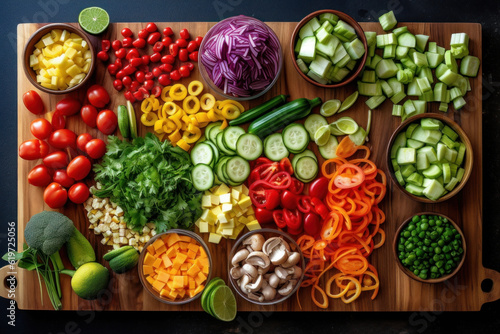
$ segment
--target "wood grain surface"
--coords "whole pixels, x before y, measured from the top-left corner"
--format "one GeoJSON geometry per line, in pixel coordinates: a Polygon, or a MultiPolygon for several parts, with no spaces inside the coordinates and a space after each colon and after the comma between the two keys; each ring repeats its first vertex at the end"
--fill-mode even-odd
{"type": "MultiPolygon", "coordinates": [[[[380,273],[381,288],[378,296],[374,301],[370,300],[370,294],[364,294],[356,301],[347,306],[338,300],[331,300],[328,311],[470,311],[479,310],[482,304],[500,298],[500,273],[482,267],[482,84],[480,76],[471,81],[472,91],[466,95],[467,106],[459,112],[450,110],[446,115],[461,125],[471,140],[474,153],[474,168],[468,183],[456,197],[439,204],[425,204],[412,201],[389,182],[387,195],[381,207],[388,217],[384,227],[387,237],[386,245],[374,252],[370,259],[380,273]],[[447,282],[438,284],[422,284],[407,277],[397,266],[391,250],[391,243],[397,228],[407,217],[421,211],[434,211],[451,217],[463,230],[467,244],[467,257],[463,267],[456,277],[447,282]],[[488,293],[481,292],[481,282],[487,278],[494,280],[493,289],[488,293]]],[[[135,270],[121,275],[112,274],[109,288],[99,301],[87,301],[79,299],[71,290],[69,276],[62,277],[64,310],[88,309],[105,310],[170,310],[201,311],[199,301],[177,307],[160,303],[144,292],[135,270]]],[[[285,51],[283,71],[277,84],[263,98],[243,104],[247,107],[252,107],[277,94],[285,93],[290,95],[290,99],[322,97],[323,101],[334,98],[342,100],[356,90],[355,84],[335,90],[316,87],[302,80],[292,65],[290,55],[285,51]]],[[[24,226],[31,216],[47,208],[42,201],[42,189],[28,185],[27,174],[39,162],[18,160],[18,247],[22,248],[24,226]]],[[[470,37],[470,52],[481,59],[481,25],[471,23],[401,23],[397,26],[407,25],[411,33],[431,35],[430,40],[448,48],[451,33],[466,32],[470,37]]],[[[373,120],[369,144],[372,150],[372,159],[388,174],[385,151],[391,134],[400,122],[400,118],[391,116],[392,103],[386,101],[381,107],[373,111],[373,120]]],[[[29,123],[36,117],[25,109],[21,99],[24,92],[33,88],[25,76],[22,66],[22,49],[29,36],[42,25],[21,23],[18,27],[18,143],[31,138],[29,123]]],[[[17,298],[20,309],[52,309],[49,300],[45,293],[43,306],[40,297],[35,273],[17,270],[18,283],[17,298]]],[[[108,248],[100,244],[100,238],[87,229],[88,224],[84,207],[70,204],[63,210],[95,247],[99,260],[108,248]]],[[[234,241],[223,239],[219,245],[209,245],[214,261],[214,276],[219,276],[227,280],[227,258],[234,241]]],[[[123,95],[112,88],[112,79],[105,69],[105,65],[99,62],[94,82],[104,85],[112,95],[110,109],[115,110],[117,105],[126,103],[123,95]]],[[[278,306],[259,307],[238,298],[238,311],[264,310],[269,311],[300,311],[294,297],[278,306]]],[[[284,50],[289,50],[290,38],[296,22],[272,22],[268,25],[277,33],[284,50]]],[[[171,26],[175,33],[186,26],[193,36],[204,35],[214,23],[189,23],[158,23],[159,27],[171,26]]],[[[368,107],[364,104],[366,97],[360,97],[355,105],[341,115],[353,117],[361,126],[366,127],[368,107]]],[[[78,133],[88,132],[93,136],[105,139],[97,130],[86,127],[79,117],[68,117],[68,128],[78,133]]],[[[135,33],[145,25],[140,23],[119,23],[110,25],[105,37],[114,40],[124,26],[129,26],[135,33]]],[[[309,288],[303,288],[300,294],[303,311],[320,311],[311,301],[309,288]]],[[[64,96],[51,96],[41,93],[47,110],[54,110],[55,104],[64,96]]],[[[379,23],[360,23],[366,31],[382,32],[379,23]]],[[[438,104],[429,104],[429,112],[437,112],[438,104]]],[[[71,95],[84,98],[85,89],[71,95]]],[[[138,132],[143,136],[147,130],[141,125],[138,132]]],[[[196,71],[185,82],[199,77],[196,71]]],[[[311,143],[310,147],[317,153],[317,146],[311,143]]],[[[136,104],[136,114],[140,115],[139,108],[136,104]]],[[[92,37],[98,47],[98,38],[92,37]]],[[[50,119],[52,113],[46,113],[46,117],[50,119]]],[[[7,270],[2,268],[2,278],[7,270]]],[[[340,116],[332,116],[331,122],[340,116]]]]}

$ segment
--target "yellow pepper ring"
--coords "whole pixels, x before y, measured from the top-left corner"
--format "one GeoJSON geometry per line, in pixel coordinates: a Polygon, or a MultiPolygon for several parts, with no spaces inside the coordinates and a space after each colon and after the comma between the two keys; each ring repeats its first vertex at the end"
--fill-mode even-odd
{"type": "Polygon", "coordinates": [[[225,100],[221,102],[220,103],[218,106],[220,109],[223,109],[223,107],[229,104],[230,105],[235,105],[242,113],[245,110],[242,104],[238,102],[233,100],[225,100]]]}
{"type": "Polygon", "coordinates": [[[165,133],[155,133],[157,132],[154,133],[155,135],[159,140],[160,141],[162,141],[164,139],[165,133]]]}
{"type": "Polygon", "coordinates": [[[218,115],[216,114],[214,109],[210,109],[212,110],[208,111],[207,116],[210,121],[215,122],[219,120],[218,115]]]}
{"type": "Polygon", "coordinates": [[[156,121],[154,125],[154,131],[157,133],[164,133],[163,128],[163,127],[167,122],[167,120],[165,119],[160,119],[156,121]]]}
{"type": "Polygon", "coordinates": [[[175,123],[170,120],[166,120],[166,121],[162,128],[165,133],[170,133],[174,132],[177,128],[175,123]]]}
{"type": "Polygon", "coordinates": [[[240,109],[235,105],[229,104],[224,106],[221,113],[224,118],[232,120],[232,119],[236,119],[239,115],[240,117],[241,112],[240,109]]]}
{"type": "Polygon", "coordinates": [[[152,103],[153,107],[153,110],[156,111],[160,109],[160,103],[158,99],[157,99],[153,96],[151,96],[152,103]]]}
{"type": "Polygon", "coordinates": [[[151,102],[149,98],[145,99],[144,99],[141,104],[141,110],[143,113],[147,113],[151,112],[153,108],[153,104],[151,102]]]}
{"type": "Polygon", "coordinates": [[[172,116],[167,119],[173,122],[174,123],[175,123],[176,128],[181,129],[182,129],[182,125],[180,119],[176,117],[172,116]]]}
{"type": "Polygon", "coordinates": [[[211,94],[210,93],[206,93],[201,96],[200,101],[201,109],[208,111],[213,108],[215,107],[216,101],[215,97],[211,94]]]}
{"type": "Polygon", "coordinates": [[[153,126],[158,119],[157,115],[155,113],[149,112],[151,113],[144,113],[141,117],[141,122],[146,126],[153,126]]]}
{"type": "Polygon", "coordinates": [[[192,81],[191,81],[188,86],[188,93],[192,96],[196,96],[200,94],[203,90],[204,86],[203,85],[200,81],[196,80],[192,81]]]}
{"type": "Polygon", "coordinates": [[[199,99],[196,96],[190,95],[183,100],[183,109],[189,114],[193,114],[197,113],[200,109],[200,103],[199,99]],[[195,104],[191,107],[190,103],[192,102],[195,104]]]}
{"type": "Polygon", "coordinates": [[[178,108],[178,107],[175,103],[171,102],[165,102],[165,103],[162,108],[162,113],[165,119],[167,117],[166,115],[172,116],[173,115],[177,112],[178,108]]]}
{"type": "Polygon", "coordinates": [[[169,92],[169,96],[175,101],[180,101],[186,98],[187,94],[187,90],[185,86],[181,84],[176,84],[174,85],[173,85],[169,92]]]}
{"type": "Polygon", "coordinates": [[[166,86],[162,89],[161,96],[160,94],[161,99],[165,102],[168,102],[168,98],[169,99],[171,98],[167,96],[167,95],[172,87],[173,86],[166,86]]]}

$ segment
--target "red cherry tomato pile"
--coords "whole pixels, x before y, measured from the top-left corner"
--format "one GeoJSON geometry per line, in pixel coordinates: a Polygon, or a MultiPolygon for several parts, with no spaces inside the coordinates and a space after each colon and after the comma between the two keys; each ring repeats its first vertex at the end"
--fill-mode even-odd
{"type": "Polygon", "coordinates": [[[108,73],[116,78],[113,83],[114,88],[118,91],[125,89],[125,98],[131,102],[142,101],[150,95],[160,96],[161,87],[155,85],[155,78],[161,86],[167,86],[173,81],[177,81],[185,77],[189,77],[194,65],[189,60],[197,63],[199,47],[203,38],[199,36],[192,40],[187,29],[182,29],[179,33],[179,38],[174,40],[174,34],[171,28],[167,27],[160,33],[155,23],[151,22],[134,37],[130,28],[123,28],[121,32],[123,39],[114,41],[102,40],[101,45],[101,51],[96,55],[99,59],[105,62],[110,60],[110,52],[114,53],[114,61],[107,65],[108,73]],[[149,55],[146,50],[148,44],[153,46],[149,55]],[[143,54],[138,50],[144,49],[143,54]]]}
{"type": "MultiPolygon", "coordinates": [[[[100,85],[92,85],[87,92],[87,99],[89,104],[82,107],[80,101],[71,97],[65,98],[57,103],[52,119],[52,124],[46,118],[38,118],[32,121],[30,127],[31,132],[36,139],[27,140],[19,146],[19,156],[26,160],[35,160],[42,159],[43,163],[34,167],[28,174],[28,182],[32,185],[39,187],[46,187],[44,191],[44,200],[50,208],[59,208],[65,205],[68,199],[77,204],[83,203],[89,196],[89,188],[83,181],[89,174],[92,168],[92,159],[99,159],[106,153],[106,145],[103,140],[94,138],[88,133],[78,135],[74,132],[65,128],[66,122],[65,117],[80,113],[84,122],[91,127],[97,127],[103,133],[108,135],[114,132],[117,126],[117,116],[110,110],[102,110],[98,113],[97,108],[102,109],[110,102],[109,93],[100,85]]],[[[23,101],[28,110],[38,115],[44,113],[44,105],[38,94],[32,90],[23,95],[23,101]]]]}
{"type": "Polygon", "coordinates": [[[308,196],[304,194],[304,184],[292,176],[293,170],[289,158],[284,158],[278,163],[265,158],[259,158],[253,164],[253,169],[248,180],[249,193],[252,203],[255,207],[255,218],[262,224],[274,223],[279,228],[293,235],[305,234],[313,236],[318,236],[321,230],[322,221],[328,217],[329,212],[328,208],[323,202],[328,191],[328,179],[321,177],[311,183],[308,196]]]}

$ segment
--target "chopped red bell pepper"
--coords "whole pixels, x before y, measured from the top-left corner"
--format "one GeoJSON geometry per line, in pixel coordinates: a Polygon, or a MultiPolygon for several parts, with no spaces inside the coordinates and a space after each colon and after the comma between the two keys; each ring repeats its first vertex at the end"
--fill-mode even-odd
{"type": "Polygon", "coordinates": [[[302,194],[302,193],[304,189],[304,183],[295,178],[292,177],[292,183],[288,189],[289,190],[295,194],[299,195],[302,194]]]}
{"type": "Polygon", "coordinates": [[[273,214],[274,221],[278,227],[282,229],[286,227],[287,226],[286,222],[284,218],[283,211],[281,210],[275,210],[274,209],[273,214]]]}
{"type": "Polygon", "coordinates": [[[312,197],[311,200],[311,204],[315,212],[321,216],[324,219],[328,218],[329,214],[329,211],[327,207],[320,199],[316,197],[312,197]]]}
{"type": "Polygon", "coordinates": [[[311,197],[306,195],[302,196],[301,196],[298,202],[297,208],[303,213],[307,213],[311,211],[312,207],[311,201],[311,197]]]}
{"type": "Polygon", "coordinates": [[[291,176],[293,173],[293,169],[292,165],[290,161],[286,156],[285,158],[281,159],[280,163],[279,164],[280,171],[284,171],[289,173],[291,176]]]}
{"type": "Polygon", "coordinates": [[[292,178],[290,174],[288,172],[280,171],[272,176],[269,180],[269,183],[276,189],[286,189],[290,186],[292,182],[292,178]]]}
{"type": "Polygon", "coordinates": [[[253,188],[249,191],[249,195],[251,199],[253,205],[258,208],[264,208],[268,210],[272,210],[276,208],[280,203],[280,195],[279,190],[266,188],[263,184],[253,188]]]}
{"type": "Polygon", "coordinates": [[[302,213],[297,209],[291,210],[287,209],[283,209],[283,213],[286,224],[288,228],[294,230],[298,230],[302,228],[303,220],[302,213]]]}

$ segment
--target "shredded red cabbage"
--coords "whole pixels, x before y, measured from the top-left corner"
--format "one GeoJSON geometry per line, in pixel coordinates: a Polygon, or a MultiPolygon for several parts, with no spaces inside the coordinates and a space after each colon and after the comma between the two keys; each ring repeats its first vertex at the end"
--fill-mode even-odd
{"type": "Polygon", "coordinates": [[[271,29],[260,20],[241,15],[222,21],[213,27],[209,36],[205,36],[204,47],[201,56],[201,62],[205,67],[209,77],[217,87],[223,90],[224,94],[240,97],[247,97],[265,89],[275,78],[278,74],[281,54],[279,40],[271,29]]]}

